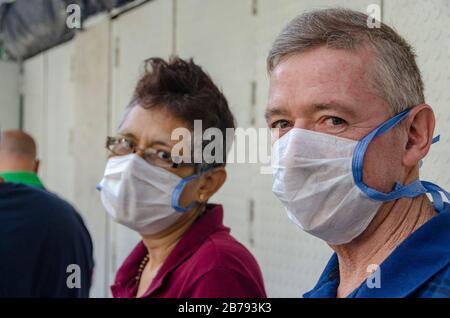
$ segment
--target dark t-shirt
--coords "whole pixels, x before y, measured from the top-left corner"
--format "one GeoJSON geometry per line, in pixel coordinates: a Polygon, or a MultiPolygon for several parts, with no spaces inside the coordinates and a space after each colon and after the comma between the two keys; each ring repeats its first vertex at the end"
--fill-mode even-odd
{"type": "Polygon", "coordinates": [[[0,297],[88,297],[94,263],[92,253],[92,242],[89,234],[80,216],[70,204],[53,194],[43,190],[16,183],[0,183],[0,297]]]}

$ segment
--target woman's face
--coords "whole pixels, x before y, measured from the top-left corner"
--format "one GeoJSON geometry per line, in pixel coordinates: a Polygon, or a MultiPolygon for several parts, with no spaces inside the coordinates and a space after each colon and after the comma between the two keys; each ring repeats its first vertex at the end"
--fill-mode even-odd
{"type": "MultiPolygon", "coordinates": [[[[145,109],[137,105],[130,110],[123,122],[118,132],[118,135],[128,139],[140,149],[152,148],[162,154],[170,155],[173,146],[179,142],[179,140],[171,140],[172,131],[177,128],[183,127],[189,129],[184,121],[174,116],[167,111],[159,107],[155,107],[150,109],[145,109]]],[[[198,184],[197,179],[195,179],[187,184],[180,198],[180,205],[185,206],[194,201],[198,201],[198,184]]],[[[163,168],[182,178],[189,176],[195,173],[195,168],[192,166],[181,166],[177,168],[163,168]]]]}

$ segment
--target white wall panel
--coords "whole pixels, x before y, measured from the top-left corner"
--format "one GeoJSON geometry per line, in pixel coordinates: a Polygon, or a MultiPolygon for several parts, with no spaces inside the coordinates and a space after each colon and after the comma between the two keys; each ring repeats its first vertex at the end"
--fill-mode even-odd
{"type": "Polygon", "coordinates": [[[24,101],[23,126],[24,130],[33,136],[37,145],[37,157],[43,160],[40,166],[39,174],[44,181],[46,180],[48,162],[46,161],[47,155],[47,92],[46,90],[47,86],[46,82],[47,78],[46,71],[46,58],[45,54],[40,54],[24,62],[24,76],[23,83],[24,101]]]}
{"type": "Polygon", "coordinates": [[[94,273],[94,283],[90,296],[97,297],[107,296],[109,292],[109,285],[105,269],[108,265],[109,257],[109,251],[107,227],[107,217],[102,205],[96,186],[103,176],[106,159],[105,141],[108,129],[109,107],[109,54],[110,50],[109,41],[109,33],[110,21],[106,20],[77,35],[74,44],[74,49],[76,53],[74,62],[75,106],[74,125],[76,129],[73,136],[74,144],[73,150],[75,161],[74,174],[74,191],[77,205],[87,224],[94,242],[94,252],[96,264],[96,269],[94,273]]]}
{"type": "Polygon", "coordinates": [[[0,130],[13,129],[17,129],[19,126],[19,64],[11,62],[0,61],[0,130]]]}
{"type": "Polygon", "coordinates": [[[112,37],[113,53],[112,66],[113,70],[112,87],[112,94],[113,112],[111,132],[115,132],[122,118],[123,112],[130,100],[134,91],[135,86],[140,76],[143,72],[144,60],[154,56],[158,56],[166,58],[172,53],[172,1],[161,1],[159,0],[150,2],[136,9],[121,15],[112,22],[112,37]]]}
{"type": "Polygon", "coordinates": [[[76,203],[74,194],[75,158],[73,150],[75,103],[75,88],[73,74],[74,42],[68,42],[46,52],[47,64],[46,72],[47,76],[47,86],[45,90],[47,91],[47,115],[46,136],[47,152],[45,157],[41,161],[46,164],[48,168],[45,182],[48,189],[58,194],[71,202],[76,203]]]}

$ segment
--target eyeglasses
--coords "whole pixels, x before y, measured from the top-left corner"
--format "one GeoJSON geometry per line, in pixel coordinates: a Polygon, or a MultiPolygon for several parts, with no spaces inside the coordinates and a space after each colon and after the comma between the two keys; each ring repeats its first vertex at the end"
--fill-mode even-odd
{"type": "Polygon", "coordinates": [[[150,164],[164,168],[176,168],[182,166],[193,166],[196,164],[190,163],[183,163],[181,157],[172,157],[170,153],[166,151],[150,148],[144,149],[137,147],[137,145],[128,139],[123,137],[107,137],[106,147],[113,155],[118,156],[122,156],[127,155],[132,153],[143,152],[143,159],[150,164]]]}

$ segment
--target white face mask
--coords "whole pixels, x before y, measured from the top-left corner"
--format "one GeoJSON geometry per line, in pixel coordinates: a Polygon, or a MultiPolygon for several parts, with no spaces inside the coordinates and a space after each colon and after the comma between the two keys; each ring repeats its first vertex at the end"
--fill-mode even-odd
{"type": "Polygon", "coordinates": [[[302,129],[294,128],[274,144],[272,164],[275,178],[272,190],[285,207],[290,219],[304,230],[309,233],[324,240],[330,244],[341,244],[349,242],[364,231],[375,215],[382,203],[368,198],[355,184],[352,173],[352,155],[358,142],[334,136],[302,129]]]}
{"type": "MultiPolygon", "coordinates": [[[[274,144],[272,163],[275,178],[272,190],[284,205],[291,220],[307,232],[324,240],[330,244],[336,245],[348,243],[361,234],[368,226],[376,214],[383,202],[391,201],[406,197],[413,198],[429,192],[433,198],[433,205],[437,211],[445,210],[441,192],[450,200],[450,194],[440,187],[430,182],[422,181],[418,179],[406,185],[396,182],[394,189],[388,193],[381,192],[365,184],[362,179],[364,156],[371,141],[394,127],[409,115],[411,108],[398,114],[384,122],[360,140],[356,141],[316,132],[297,128],[292,129],[274,144]]],[[[433,143],[439,141],[439,136],[433,138],[433,143]]]]}
{"type": "Polygon", "coordinates": [[[156,234],[172,225],[181,217],[183,213],[195,206],[196,202],[191,203],[187,208],[178,207],[178,200],[186,183],[196,177],[196,175],[183,179],[164,169],[150,164],[136,154],[113,157],[108,160],[103,178],[99,185],[101,192],[101,200],[108,214],[117,222],[144,235],[156,234]]]}

